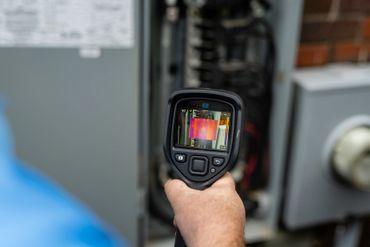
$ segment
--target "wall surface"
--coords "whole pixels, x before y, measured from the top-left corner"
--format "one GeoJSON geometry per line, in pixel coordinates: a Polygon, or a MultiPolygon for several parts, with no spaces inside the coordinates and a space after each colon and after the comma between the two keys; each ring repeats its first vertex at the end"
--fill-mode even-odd
{"type": "Polygon", "coordinates": [[[360,63],[369,61],[370,57],[370,1],[366,0],[305,0],[304,9],[304,13],[302,19],[300,42],[300,47],[297,56],[297,64],[299,67],[310,66],[317,66],[335,62],[351,62],[360,63]]]}

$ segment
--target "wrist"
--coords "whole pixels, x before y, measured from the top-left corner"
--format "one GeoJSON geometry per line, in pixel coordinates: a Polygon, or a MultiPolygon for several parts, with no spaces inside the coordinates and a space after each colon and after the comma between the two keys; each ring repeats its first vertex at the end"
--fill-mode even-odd
{"type": "Polygon", "coordinates": [[[244,236],[244,228],[242,229],[228,228],[223,226],[218,229],[218,227],[212,227],[204,231],[199,231],[191,240],[188,247],[212,247],[216,246],[221,247],[245,247],[244,236]]]}

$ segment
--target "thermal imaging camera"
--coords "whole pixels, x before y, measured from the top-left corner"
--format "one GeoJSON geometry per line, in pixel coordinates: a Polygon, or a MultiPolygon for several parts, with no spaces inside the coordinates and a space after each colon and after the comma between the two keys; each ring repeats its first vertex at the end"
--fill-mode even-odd
{"type": "Polygon", "coordinates": [[[234,93],[221,90],[205,89],[185,89],[174,92],[169,100],[168,105],[167,123],[165,132],[164,149],[165,155],[170,165],[173,176],[182,180],[190,187],[197,189],[205,189],[222,176],[235,165],[238,156],[242,122],[242,101],[239,96],[234,93]]]}

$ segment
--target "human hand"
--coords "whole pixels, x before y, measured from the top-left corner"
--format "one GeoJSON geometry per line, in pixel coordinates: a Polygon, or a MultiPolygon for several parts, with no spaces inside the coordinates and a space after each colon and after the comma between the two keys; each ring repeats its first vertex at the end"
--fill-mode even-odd
{"type": "Polygon", "coordinates": [[[165,191],[175,214],[174,223],[179,229],[185,241],[189,247],[197,247],[220,246],[237,247],[244,246],[245,209],[241,200],[235,189],[235,184],[229,172],[218,180],[210,187],[202,191],[189,188],[183,181],[176,179],[167,181],[165,185],[165,191]]]}

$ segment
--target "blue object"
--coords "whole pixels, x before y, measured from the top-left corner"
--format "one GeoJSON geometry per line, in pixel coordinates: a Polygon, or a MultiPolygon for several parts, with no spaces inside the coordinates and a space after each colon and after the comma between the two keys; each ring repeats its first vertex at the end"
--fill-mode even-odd
{"type": "Polygon", "coordinates": [[[70,246],[77,247],[97,246],[102,247],[107,247],[126,246],[116,233],[106,227],[101,221],[85,208],[74,200],[64,191],[52,182],[35,170],[22,164],[14,155],[12,139],[9,126],[0,106],[0,246],[21,247],[27,246],[50,247],[66,247],[70,246]]]}
{"type": "Polygon", "coordinates": [[[202,104],[202,108],[207,109],[209,108],[209,104],[205,102],[203,103],[202,104]]]}

